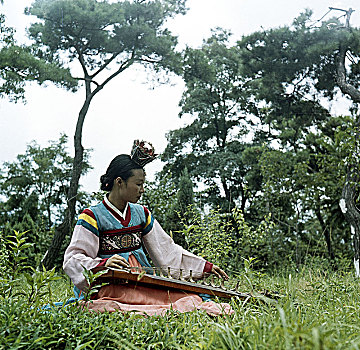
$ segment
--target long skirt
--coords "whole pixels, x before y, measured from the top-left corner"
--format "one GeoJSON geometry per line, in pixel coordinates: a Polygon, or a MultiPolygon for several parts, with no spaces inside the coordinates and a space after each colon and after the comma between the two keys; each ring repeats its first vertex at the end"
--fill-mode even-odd
{"type": "MultiPolygon", "coordinates": [[[[130,312],[134,312],[138,314],[151,316],[156,315],[162,316],[169,310],[175,310],[182,313],[197,310],[203,310],[208,314],[214,316],[227,314],[231,314],[234,312],[228,303],[217,303],[213,301],[203,301],[199,295],[182,291],[161,289],[152,287],[127,284],[109,284],[101,288],[93,300],[87,302],[86,306],[90,311],[106,312],[113,312],[117,311],[130,312]]],[[[133,255],[130,255],[129,262],[131,266],[138,266],[140,265],[133,255]]]]}

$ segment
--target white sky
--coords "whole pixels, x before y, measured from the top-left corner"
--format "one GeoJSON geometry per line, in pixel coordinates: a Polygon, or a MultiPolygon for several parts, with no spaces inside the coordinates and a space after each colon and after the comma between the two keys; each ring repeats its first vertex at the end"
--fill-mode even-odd
{"type": "MultiPolygon", "coordinates": [[[[129,153],[134,139],[144,139],[153,143],[157,152],[162,152],[166,146],[165,134],[169,131],[184,125],[184,121],[178,118],[179,109],[178,105],[184,86],[180,78],[174,78],[172,85],[157,86],[151,90],[146,82],[146,77],[141,70],[129,69],[105,87],[93,100],[86,118],[83,130],[83,147],[93,149],[90,162],[94,168],[89,174],[81,179],[84,189],[90,192],[98,190],[99,176],[103,174],[112,158],[121,153],[129,153]]],[[[220,27],[231,30],[235,40],[244,35],[263,28],[276,27],[290,23],[305,7],[314,10],[314,20],[319,19],[327,12],[329,6],[347,9],[351,7],[355,10],[351,22],[353,26],[360,26],[360,2],[356,0],[272,0],[188,0],[189,12],[184,16],[178,17],[168,25],[174,34],[178,35],[180,44],[199,48],[203,39],[209,37],[211,28],[220,27]]],[[[26,90],[27,104],[11,103],[5,99],[0,100],[0,163],[14,160],[17,154],[24,152],[28,143],[35,139],[41,146],[46,146],[49,140],[56,140],[62,132],[69,136],[69,152],[73,154],[72,139],[79,110],[83,101],[84,93],[81,89],[75,94],[49,84],[41,87],[35,84],[29,84],[26,90]]],[[[0,6],[0,11],[7,16],[6,25],[14,27],[17,31],[17,38],[20,43],[26,42],[25,29],[33,19],[23,15],[23,9],[31,4],[32,0],[4,0],[4,5],[0,6]]],[[[147,172],[151,178],[154,172],[161,169],[161,162],[158,160],[147,166],[147,172]]]]}

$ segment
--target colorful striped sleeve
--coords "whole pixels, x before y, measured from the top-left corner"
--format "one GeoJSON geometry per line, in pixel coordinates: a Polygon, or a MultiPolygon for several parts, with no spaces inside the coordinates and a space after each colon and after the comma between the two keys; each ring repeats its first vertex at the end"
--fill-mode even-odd
{"type": "Polygon", "coordinates": [[[145,222],[143,230],[143,235],[145,235],[151,231],[153,227],[154,221],[154,220],[149,210],[145,207],[142,208],[144,208],[145,216],[145,222]]]}
{"type": "Polygon", "coordinates": [[[78,225],[82,226],[87,229],[93,233],[97,236],[99,236],[98,226],[95,215],[94,214],[90,209],[86,209],[79,215],[78,220],[76,225],[78,225]]]}

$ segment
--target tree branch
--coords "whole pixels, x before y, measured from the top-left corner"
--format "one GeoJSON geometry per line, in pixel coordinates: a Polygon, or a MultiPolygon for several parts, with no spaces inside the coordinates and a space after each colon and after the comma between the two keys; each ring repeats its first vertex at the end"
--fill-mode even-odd
{"type": "Polygon", "coordinates": [[[105,62],[96,72],[91,75],[90,74],[90,78],[94,78],[95,77],[107,67],[120,53],[121,52],[116,52],[118,53],[115,53],[107,60],[105,62]]]}
{"type": "Polygon", "coordinates": [[[337,69],[336,79],[338,84],[340,88],[343,93],[350,96],[352,100],[356,103],[360,103],[360,91],[356,89],[353,85],[347,83],[346,76],[345,60],[347,51],[347,48],[342,44],[340,44],[338,60],[337,69]]]}
{"type": "Polygon", "coordinates": [[[123,71],[125,70],[134,63],[134,59],[133,57],[128,60],[124,62],[121,64],[119,69],[108,77],[108,78],[104,80],[102,84],[99,84],[92,94],[93,96],[103,88],[107,83],[118,75],[123,71]]]}
{"type": "Polygon", "coordinates": [[[95,81],[90,78],[92,77],[87,77],[89,78],[74,78],[77,80],[89,81],[89,82],[93,83],[97,86],[101,85],[95,81]]]}

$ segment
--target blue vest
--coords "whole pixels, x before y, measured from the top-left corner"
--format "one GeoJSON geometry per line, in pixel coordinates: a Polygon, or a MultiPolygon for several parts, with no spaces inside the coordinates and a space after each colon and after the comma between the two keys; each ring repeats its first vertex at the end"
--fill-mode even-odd
{"type": "Polygon", "coordinates": [[[153,219],[150,212],[144,207],[140,205],[130,203],[127,212],[125,220],[110,209],[109,210],[103,202],[95,206],[89,207],[96,219],[98,227],[99,241],[99,247],[98,256],[102,258],[108,258],[116,254],[121,256],[128,260],[130,251],[142,266],[152,267],[147,259],[142,246],[142,237],[152,229],[153,225],[153,219]]]}

